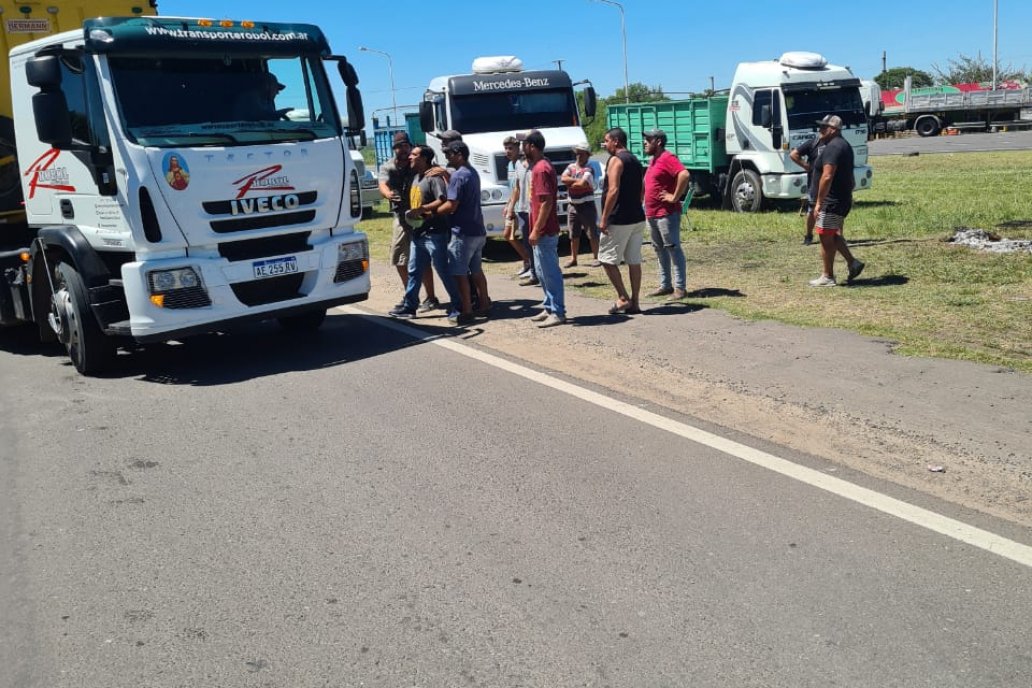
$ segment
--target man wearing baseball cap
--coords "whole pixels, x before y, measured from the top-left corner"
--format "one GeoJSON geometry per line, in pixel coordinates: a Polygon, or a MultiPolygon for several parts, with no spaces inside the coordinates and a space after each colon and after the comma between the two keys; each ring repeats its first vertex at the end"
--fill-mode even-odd
{"type": "Polygon", "coordinates": [[[818,186],[814,205],[815,229],[821,243],[822,275],[808,283],[813,287],[837,286],[834,274],[834,261],[836,253],[841,253],[848,266],[847,284],[851,282],[864,270],[865,264],[852,255],[842,235],[845,218],[851,209],[854,180],[854,155],[851,145],[841,136],[842,120],[838,115],[828,115],[817,122],[819,139],[823,148],[817,161],[814,176],[818,186]]]}
{"type": "Polygon", "coordinates": [[[673,300],[683,299],[686,295],[686,260],[680,238],[680,219],[682,211],[682,201],[688,189],[689,173],[677,157],[665,149],[668,135],[661,129],[653,129],[644,134],[644,152],[651,158],[644,175],[644,205],[647,225],[650,229],[651,241],[657,255],[659,287],[650,293],[651,297],[669,296],[673,300]]]}
{"type": "MultiPolygon", "coordinates": [[[[408,281],[408,263],[411,246],[412,230],[404,216],[409,207],[409,193],[414,174],[410,166],[411,142],[407,133],[402,130],[393,134],[392,147],[395,156],[381,165],[379,171],[379,189],[382,196],[389,201],[393,216],[393,231],[390,252],[390,263],[395,266],[404,287],[408,281]]],[[[428,265],[422,278],[427,297],[419,306],[420,311],[428,311],[440,307],[435,292],[432,270],[428,265]]],[[[403,307],[404,301],[397,305],[403,307]]]]}
{"type": "Polygon", "coordinates": [[[596,267],[601,264],[597,261],[599,241],[597,210],[595,204],[595,190],[597,182],[594,175],[594,169],[589,165],[590,149],[586,141],[572,145],[576,160],[567,166],[561,176],[561,182],[566,186],[568,193],[568,203],[567,210],[571,252],[569,261],[563,266],[567,268],[577,266],[581,235],[586,235],[590,243],[596,267]]]}

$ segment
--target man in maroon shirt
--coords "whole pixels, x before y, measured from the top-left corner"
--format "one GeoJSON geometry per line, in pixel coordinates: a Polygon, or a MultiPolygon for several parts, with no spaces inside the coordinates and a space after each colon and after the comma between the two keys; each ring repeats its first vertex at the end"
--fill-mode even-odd
{"type": "Polygon", "coordinates": [[[667,135],[662,129],[654,129],[645,133],[644,150],[652,158],[645,172],[645,194],[644,201],[646,218],[651,234],[651,240],[657,255],[659,270],[659,287],[648,295],[654,297],[670,295],[672,300],[683,299],[686,295],[686,259],[680,242],[679,223],[682,210],[681,202],[688,188],[689,174],[677,157],[665,149],[667,135]],[[673,270],[671,279],[671,263],[673,270]]]}
{"type": "Polygon", "coordinates": [[[558,178],[552,163],[544,156],[545,140],[540,131],[533,130],[522,136],[523,152],[531,168],[530,177],[530,242],[533,248],[535,264],[544,293],[543,312],[531,318],[540,327],[544,328],[563,324],[566,320],[563,277],[559,264],[558,245],[559,226],[557,208],[558,178]]]}

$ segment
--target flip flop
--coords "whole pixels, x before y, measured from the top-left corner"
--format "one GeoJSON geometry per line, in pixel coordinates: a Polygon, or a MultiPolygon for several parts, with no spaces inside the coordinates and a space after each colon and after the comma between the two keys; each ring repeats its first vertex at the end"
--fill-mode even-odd
{"type": "Polygon", "coordinates": [[[618,302],[613,305],[608,311],[609,314],[612,315],[622,314],[627,312],[630,306],[629,302],[622,305],[618,302]]]}

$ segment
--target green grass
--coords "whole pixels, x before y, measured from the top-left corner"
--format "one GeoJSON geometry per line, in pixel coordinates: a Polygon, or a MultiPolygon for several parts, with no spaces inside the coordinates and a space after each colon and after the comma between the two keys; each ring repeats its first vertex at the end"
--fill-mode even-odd
{"type": "MultiPolygon", "coordinates": [[[[901,354],[961,359],[997,365],[1032,373],[1032,254],[988,254],[945,242],[956,227],[978,227],[1012,239],[1032,239],[1032,151],[871,158],[875,186],[855,195],[855,206],[846,223],[846,234],[857,256],[868,264],[856,287],[816,290],[806,284],[820,272],[819,248],[802,246],[803,218],[788,209],[748,215],[695,207],[690,210],[695,231],[682,233],[688,261],[690,304],[723,310],[740,318],[772,320],[809,327],[839,328],[898,342],[901,354]]],[[[382,215],[361,225],[369,233],[374,257],[385,263],[390,235],[390,220],[382,215]]],[[[586,295],[608,300],[614,295],[595,272],[566,282],[586,295]]],[[[655,263],[646,247],[645,290],[655,284],[655,263]]],[[[515,262],[515,256],[498,245],[488,253],[515,262]]],[[[487,270],[511,273],[513,265],[494,263],[487,270]]],[[[846,271],[840,257],[835,268],[842,277],[846,271]]]]}

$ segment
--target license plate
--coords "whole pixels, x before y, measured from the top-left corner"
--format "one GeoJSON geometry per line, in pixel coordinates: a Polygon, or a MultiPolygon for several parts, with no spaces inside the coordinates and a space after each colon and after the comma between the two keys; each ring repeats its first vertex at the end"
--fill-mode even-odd
{"type": "Polygon", "coordinates": [[[299,272],[296,257],[291,256],[289,257],[257,261],[252,263],[254,278],[259,279],[281,276],[299,272]]]}

